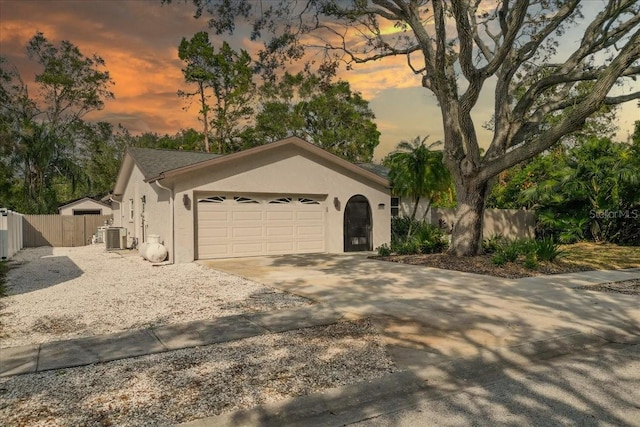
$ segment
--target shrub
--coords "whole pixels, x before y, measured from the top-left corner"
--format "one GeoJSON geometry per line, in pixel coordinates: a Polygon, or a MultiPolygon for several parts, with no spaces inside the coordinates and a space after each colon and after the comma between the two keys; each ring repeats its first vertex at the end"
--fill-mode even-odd
{"type": "Polygon", "coordinates": [[[500,234],[494,234],[488,238],[483,240],[482,245],[484,252],[488,254],[495,253],[507,240],[500,234]]]}
{"type": "Polygon", "coordinates": [[[410,229],[413,232],[421,226],[422,222],[411,218],[407,216],[399,216],[397,217],[392,217],[391,222],[391,230],[392,240],[404,241],[407,237],[410,229]]]}
{"type": "Polygon", "coordinates": [[[502,256],[506,262],[515,262],[520,254],[523,252],[523,246],[522,242],[516,240],[507,242],[499,247],[498,251],[495,253],[502,256]]]}
{"type": "Polygon", "coordinates": [[[392,219],[392,239],[390,251],[401,255],[439,253],[445,250],[448,246],[448,241],[443,231],[438,227],[427,223],[423,221],[412,220],[408,217],[398,217],[392,219]],[[411,229],[411,236],[407,235],[411,229]]]}
{"type": "Polygon", "coordinates": [[[377,252],[379,256],[390,256],[392,252],[391,249],[391,247],[387,244],[383,244],[377,248],[377,252]]]}
{"type": "Polygon", "coordinates": [[[393,250],[400,255],[410,255],[419,253],[420,246],[415,238],[408,238],[403,241],[399,242],[393,250]]]}
{"type": "Polygon", "coordinates": [[[524,263],[525,268],[529,269],[533,269],[537,268],[538,264],[538,260],[536,258],[535,254],[532,252],[526,254],[526,257],[524,263]]]}
{"type": "Polygon", "coordinates": [[[435,253],[439,253],[445,250],[448,246],[448,241],[444,235],[443,231],[440,228],[427,223],[420,223],[413,236],[413,238],[417,241],[420,253],[426,254],[435,253]]]}
{"type": "Polygon", "coordinates": [[[494,265],[498,266],[502,266],[506,264],[507,260],[505,259],[504,255],[498,252],[496,252],[491,259],[491,261],[494,265]]]}
{"type": "Polygon", "coordinates": [[[534,245],[533,249],[536,257],[538,261],[553,261],[564,253],[560,248],[558,244],[551,238],[545,238],[540,240],[534,241],[534,245]]]}

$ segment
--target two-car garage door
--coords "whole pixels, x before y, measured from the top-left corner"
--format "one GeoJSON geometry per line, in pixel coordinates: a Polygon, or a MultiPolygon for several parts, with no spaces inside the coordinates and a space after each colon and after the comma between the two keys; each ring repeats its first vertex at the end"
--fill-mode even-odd
{"type": "Polygon", "coordinates": [[[197,257],[200,259],[283,254],[325,252],[325,236],[324,203],[318,198],[306,196],[287,195],[269,196],[243,195],[214,195],[199,197],[197,205],[197,257]]]}

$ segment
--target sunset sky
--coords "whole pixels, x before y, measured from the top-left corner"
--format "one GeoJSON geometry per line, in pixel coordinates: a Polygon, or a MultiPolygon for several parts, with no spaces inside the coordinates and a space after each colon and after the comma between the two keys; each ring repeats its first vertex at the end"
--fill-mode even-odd
{"type": "MultiPolygon", "coordinates": [[[[196,108],[184,112],[185,102],[176,95],[177,90],[185,88],[177,47],[182,37],[190,38],[194,33],[207,29],[206,19],[193,19],[193,6],[182,4],[161,5],[160,0],[43,0],[0,0],[0,55],[7,57],[10,63],[18,67],[25,82],[32,86],[36,65],[27,59],[25,46],[36,31],[41,31],[49,41],[57,44],[62,40],[72,41],[86,56],[95,53],[103,57],[114,82],[115,100],[108,101],[104,110],[90,114],[87,119],[120,123],[134,133],[144,132],[173,133],[182,128],[202,128],[196,117],[196,108]]],[[[433,96],[425,89],[420,89],[420,80],[409,71],[404,60],[387,60],[340,73],[340,77],[350,82],[354,90],[360,91],[371,104],[381,136],[381,143],[374,154],[379,160],[402,140],[409,140],[419,135],[430,135],[429,142],[443,138],[440,111],[433,96]]],[[[490,133],[479,126],[491,117],[493,99],[485,95],[476,106],[474,118],[482,145],[489,145],[490,133]]],[[[640,119],[640,110],[635,101],[624,105],[619,114],[619,139],[626,139],[634,121],[640,119]]],[[[256,48],[247,39],[238,36],[228,40],[235,49],[244,48],[252,52],[256,48]]],[[[562,39],[567,47],[575,47],[578,35],[569,33],[562,39]]],[[[490,95],[492,87],[488,84],[483,93],[490,95]]],[[[211,34],[215,44],[222,41],[211,34]]]]}

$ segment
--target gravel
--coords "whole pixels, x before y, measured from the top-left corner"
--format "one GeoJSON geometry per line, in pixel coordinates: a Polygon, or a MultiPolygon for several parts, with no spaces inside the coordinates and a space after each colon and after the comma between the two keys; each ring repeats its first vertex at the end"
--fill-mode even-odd
{"type": "Polygon", "coordinates": [[[7,297],[0,300],[0,347],[9,347],[103,334],[164,324],[170,324],[252,312],[275,310],[307,305],[310,301],[239,277],[212,270],[195,263],[155,266],[139,257],[137,252],[106,252],[102,245],[72,248],[58,248],[44,247],[21,250],[11,261],[12,268],[7,275],[7,297]]]}
{"type": "Polygon", "coordinates": [[[147,425],[164,426],[315,392],[325,389],[376,378],[397,370],[385,353],[372,325],[367,319],[244,339],[234,342],[116,361],[108,363],[0,379],[0,417],[7,425],[24,426],[94,426],[116,425],[139,426],[147,425]]]}
{"type": "MultiPolygon", "coordinates": [[[[10,377],[0,378],[0,424],[16,426],[165,426],[377,378],[398,370],[385,351],[372,323],[365,319],[249,338],[227,343],[186,349],[92,365],[10,377]]],[[[23,250],[14,259],[7,277],[8,297],[0,299],[0,346],[7,347],[117,332],[125,330],[253,312],[282,309],[309,305],[308,300],[196,264],[153,266],[133,253],[105,252],[101,245],[77,248],[40,248],[23,250]]]]}
{"type": "Polygon", "coordinates": [[[590,285],[574,287],[573,289],[580,290],[595,291],[611,293],[616,293],[628,295],[636,295],[640,296],[640,279],[635,280],[631,280],[607,283],[595,285],[590,285]]]}

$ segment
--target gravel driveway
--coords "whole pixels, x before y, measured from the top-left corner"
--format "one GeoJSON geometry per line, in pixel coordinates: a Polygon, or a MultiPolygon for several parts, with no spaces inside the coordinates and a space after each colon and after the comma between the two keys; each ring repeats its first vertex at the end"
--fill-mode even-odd
{"type": "MultiPolygon", "coordinates": [[[[372,323],[365,319],[248,338],[231,342],[138,357],[87,366],[0,378],[0,420],[15,426],[164,426],[323,390],[376,378],[398,370],[387,354],[372,323]]],[[[153,325],[173,323],[258,311],[274,310],[307,305],[310,301],[241,278],[212,270],[194,263],[154,267],[134,254],[107,253],[100,245],[77,248],[40,248],[23,250],[14,258],[14,267],[8,274],[8,297],[0,299],[1,346],[6,347],[108,333],[153,325]]]]}
{"type": "Polygon", "coordinates": [[[21,250],[12,261],[13,267],[7,275],[8,296],[0,301],[0,332],[1,348],[110,333],[162,324],[170,324],[252,312],[274,310],[306,305],[309,301],[236,276],[212,270],[194,263],[156,266],[142,259],[134,252],[121,254],[105,251],[102,245],[72,248],[56,248],[44,247],[21,250]]]}

